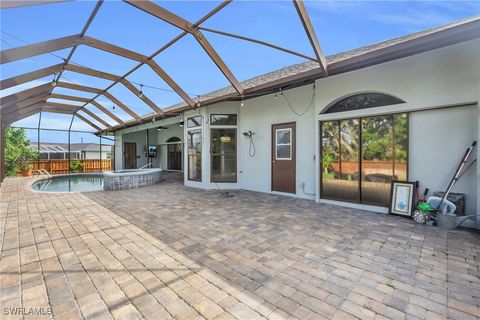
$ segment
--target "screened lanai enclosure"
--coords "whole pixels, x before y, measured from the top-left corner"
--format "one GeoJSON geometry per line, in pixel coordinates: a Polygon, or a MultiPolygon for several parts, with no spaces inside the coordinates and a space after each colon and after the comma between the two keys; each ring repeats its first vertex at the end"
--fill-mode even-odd
{"type": "MultiPolygon", "coordinates": [[[[47,158],[63,156],[69,163],[86,155],[88,150],[78,150],[76,143],[95,143],[95,149],[101,159],[104,150],[112,148],[112,139],[107,137],[116,130],[143,123],[178,115],[187,110],[226,100],[243,100],[287,87],[293,79],[263,86],[241,81],[272,69],[258,70],[253,75],[246,66],[252,63],[247,54],[245,59],[231,58],[232,44],[244,46],[259,46],[270,55],[274,52],[285,55],[284,64],[310,61],[316,65],[314,73],[327,76],[326,61],[315,34],[303,1],[293,1],[284,7],[292,12],[292,26],[301,31],[306,44],[297,50],[221,29],[223,12],[226,19],[245,14],[251,9],[247,2],[240,5],[225,1],[194,3],[195,11],[191,3],[140,1],[84,2],[48,0],[44,1],[1,1],[2,20],[8,20],[10,11],[21,10],[25,16],[34,13],[38,16],[50,17],[32,30],[19,25],[19,30],[2,30],[2,45],[1,116],[2,130],[9,126],[25,129],[31,145],[44,152],[37,162],[37,168],[47,158]],[[136,43],[124,43],[121,32],[135,32],[136,43]],[[190,77],[180,76],[176,69],[181,64],[191,69],[190,77]],[[207,74],[216,78],[215,84],[202,78],[207,69],[216,71],[207,74]],[[177,52],[186,50],[193,59],[177,59],[177,52]],[[113,13],[124,19],[107,28],[113,13]],[[128,17],[142,17],[140,25],[128,24],[128,17]],[[57,152],[46,152],[50,147],[45,144],[56,144],[57,152]],[[225,89],[212,91],[219,88],[218,83],[224,84],[225,89]],[[228,62],[221,56],[229,56],[228,62]],[[47,34],[56,36],[47,39],[47,34]],[[212,92],[206,95],[200,92],[212,92]]],[[[93,167],[100,169],[113,167],[101,162],[93,167]]],[[[278,37],[271,37],[282,44],[278,37]]],[[[271,15],[275,12],[264,12],[271,15]]]]}

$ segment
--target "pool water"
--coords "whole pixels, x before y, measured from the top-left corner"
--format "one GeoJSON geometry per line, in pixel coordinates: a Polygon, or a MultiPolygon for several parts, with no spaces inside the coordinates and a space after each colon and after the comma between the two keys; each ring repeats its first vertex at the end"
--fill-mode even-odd
{"type": "Polygon", "coordinates": [[[79,192],[92,191],[103,190],[104,179],[103,175],[81,174],[76,175],[67,175],[57,176],[47,179],[37,181],[31,186],[34,190],[50,192],[79,192]]]}

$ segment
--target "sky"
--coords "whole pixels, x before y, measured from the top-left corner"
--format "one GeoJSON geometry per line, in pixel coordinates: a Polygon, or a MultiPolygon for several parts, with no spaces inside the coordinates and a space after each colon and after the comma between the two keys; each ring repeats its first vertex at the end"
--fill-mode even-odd
{"type": "MultiPolygon", "coordinates": [[[[480,1],[304,1],[324,54],[330,55],[445,24],[480,14],[480,1]]],[[[269,42],[310,56],[314,55],[292,2],[286,1],[234,1],[208,20],[203,26],[269,42]]],[[[80,33],[96,3],[92,1],[68,1],[59,3],[1,10],[1,50],[80,33]]],[[[121,1],[105,1],[86,34],[90,36],[149,56],[182,31],[121,1]]],[[[197,96],[229,85],[226,79],[195,40],[189,34],[153,59],[195,100],[197,96]]],[[[205,35],[234,74],[240,81],[307,60],[268,48],[204,31],[205,35]]],[[[84,46],[79,46],[72,58],[72,63],[119,75],[123,75],[139,63],[131,60],[84,46]]],[[[181,98],[147,66],[143,66],[126,78],[139,88],[143,83],[143,93],[161,108],[180,102],[181,98]]],[[[8,78],[62,62],[71,50],[67,49],[1,65],[1,79],[8,78]]],[[[221,1],[154,1],[159,5],[190,21],[195,22],[218,5],[221,1]]],[[[121,84],[117,84],[109,92],[142,116],[153,111],[121,84]]],[[[112,82],[67,71],[61,80],[103,89],[112,82]]],[[[68,129],[72,116],[44,113],[41,122],[41,128],[68,129]]],[[[51,76],[1,91],[0,95],[5,96],[52,80],[51,76]]],[[[112,111],[123,120],[130,120],[129,116],[105,98],[101,97],[96,100],[112,111]]],[[[59,88],[55,88],[53,92],[91,98],[93,94],[59,88]]],[[[37,127],[38,115],[16,122],[16,126],[37,127]]],[[[41,135],[42,140],[60,141],[65,139],[64,135],[45,131],[41,135]]],[[[91,127],[76,119],[71,129],[93,131],[91,127]]],[[[88,109],[112,124],[117,124],[89,105],[88,109]]],[[[36,139],[36,133],[28,131],[31,139],[36,139]]],[[[82,114],[94,123],[99,124],[87,115],[82,114]]],[[[66,101],[51,99],[53,101],[66,103],[66,101]]]]}

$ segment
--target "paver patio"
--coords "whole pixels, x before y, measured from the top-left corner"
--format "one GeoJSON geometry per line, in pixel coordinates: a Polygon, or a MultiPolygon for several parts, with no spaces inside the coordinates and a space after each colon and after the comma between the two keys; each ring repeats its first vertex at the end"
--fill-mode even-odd
{"type": "MultiPolygon", "coordinates": [[[[463,230],[449,231],[418,225],[404,218],[348,209],[280,196],[235,190],[233,199],[221,197],[219,192],[186,188],[172,179],[158,185],[125,191],[83,193],[34,193],[25,188],[25,178],[8,178],[1,187],[1,259],[0,263],[2,319],[19,319],[12,308],[38,308],[56,319],[169,319],[253,319],[265,317],[271,319],[354,319],[435,319],[477,319],[480,315],[480,236],[477,232],[463,230]]],[[[25,316],[25,318],[52,318],[48,315],[25,316]]]]}

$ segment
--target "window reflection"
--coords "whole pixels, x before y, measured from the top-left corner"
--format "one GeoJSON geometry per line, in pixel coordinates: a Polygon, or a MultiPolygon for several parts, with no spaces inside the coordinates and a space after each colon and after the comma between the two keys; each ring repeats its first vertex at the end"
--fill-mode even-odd
{"type": "Polygon", "coordinates": [[[321,152],[322,156],[321,171],[321,194],[322,198],[366,203],[384,206],[388,205],[391,180],[407,180],[408,140],[408,117],[405,113],[397,115],[392,115],[321,122],[321,152]]]}
{"type": "Polygon", "coordinates": [[[384,117],[374,117],[362,119],[362,202],[371,204],[388,205],[390,186],[393,175],[393,116],[386,116],[384,117]]]}
{"type": "Polygon", "coordinates": [[[359,201],[359,165],[358,161],[359,151],[359,123],[358,119],[349,119],[340,121],[324,122],[322,128],[323,151],[322,156],[323,173],[322,180],[322,196],[330,198],[351,201],[359,201]]]}
{"type": "Polygon", "coordinates": [[[202,144],[202,133],[201,128],[197,130],[191,130],[187,131],[187,141],[188,163],[188,180],[202,181],[201,171],[202,173],[201,166],[202,144]]]}
{"type": "Polygon", "coordinates": [[[236,182],[236,169],[237,165],[236,160],[236,129],[211,129],[211,176],[212,182],[236,182]]]}

